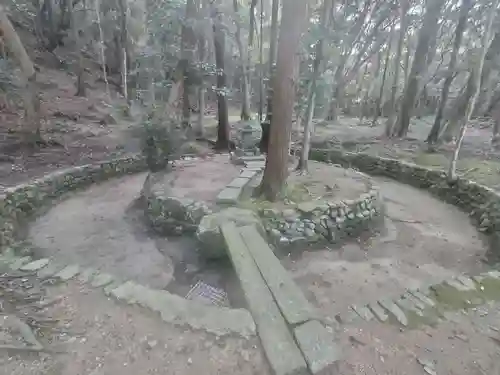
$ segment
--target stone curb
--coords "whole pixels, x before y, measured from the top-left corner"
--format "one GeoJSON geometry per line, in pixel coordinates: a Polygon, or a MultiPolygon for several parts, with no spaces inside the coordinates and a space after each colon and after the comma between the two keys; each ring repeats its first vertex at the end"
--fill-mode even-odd
{"type": "Polygon", "coordinates": [[[20,257],[5,255],[0,258],[0,264],[12,271],[31,273],[36,272],[38,277],[42,278],[42,283],[50,280],[54,282],[67,282],[74,279],[93,288],[102,289],[105,294],[127,304],[132,305],[136,304],[142,307],[158,313],[164,322],[179,326],[188,326],[195,330],[202,330],[219,336],[236,335],[246,338],[256,335],[256,328],[253,319],[248,311],[244,309],[234,309],[207,305],[186,299],[163,290],[154,289],[138,284],[133,281],[124,281],[112,275],[89,268],[84,269],[77,265],[61,265],[46,258],[34,260],[29,257],[20,257]]]}
{"type": "Polygon", "coordinates": [[[463,275],[455,277],[419,290],[413,289],[406,290],[404,294],[393,299],[381,299],[363,306],[355,305],[350,306],[348,312],[336,315],[336,320],[342,324],[364,321],[371,321],[374,317],[380,322],[384,323],[395,324],[403,328],[415,329],[422,325],[430,325],[446,319],[446,312],[459,311],[466,311],[487,303],[491,301],[500,301],[500,272],[495,270],[485,272],[477,276],[470,277],[463,275]]]}

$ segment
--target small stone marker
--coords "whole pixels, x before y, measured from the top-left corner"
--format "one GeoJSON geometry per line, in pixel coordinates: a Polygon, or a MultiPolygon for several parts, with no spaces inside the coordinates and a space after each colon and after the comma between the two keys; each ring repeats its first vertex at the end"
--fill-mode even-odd
{"type": "Polygon", "coordinates": [[[301,325],[295,328],[294,333],[297,342],[306,360],[308,366],[312,374],[325,374],[329,371],[332,371],[332,366],[334,366],[339,359],[340,353],[339,349],[333,338],[322,324],[316,320],[312,320],[301,325]]]}
{"type": "Polygon", "coordinates": [[[26,264],[20,267],[21,272],[22,271],[37,271],[47,266],[49,262],[49,258],[44,258],[26,264]]]}
{"type": "Polygon", "coordinates": [[[257,326],[257,330],[267,357],[272,369],[276,375],[298,375],[307,374],[307,365],[289,330],[287,325],[274,299],[246,245],[237,227],[232,223],[222,224],[221,228],[233,266],[240,281],[248,305],[257,326]]]}
{"type": "Polygon", "coordinates": [[[55,273],[55,277],[59,278],[63,281],[67,281],[73,278],[79,273],[80,269],[78,265],[70,265],[59,271],[56,275],[55,273]]]}
{"type": "Polygon", "coordinates": [[[241,192],[241,188],[224,188],[218,195],[216,199],[218,204],[219,203],[223,203],[222,204],[226,203],[231,204],[236,203],[238,199],[241,192]]]}
{"type": "Polygon", "coordinates": [[[370,321],[375,318],[374,317],[373,313],[365,306],[359,306],[353,305],[352,304],[351,309],[359,315],[363,320],[368,321],[370,321]]]}
{"type": "Polygon", "coordinates": [[[372,303],[374,304],[369,304],[368,306],[370,309],[372,311],[379,321],[384,322],[388,320],[388,316],[382,308],[378,303],[372,303]]]}
{"type": "Polygon", "coordinates": [[[357,313],[352,310],[350,310],[346,312],[341,314],[336,315],[336,320],[341,324],[348,324],[356,321],[361,319],[361,318],[357,313]]]}
{"type": "Polygon", "coordinates": [[[406,316],[402,310],[391,300],[388,300],[384,299],[379,301],[379,304],[394,316],[398,321],[401,325],[406,326],[408,325],[408,320],[406,316]]]}

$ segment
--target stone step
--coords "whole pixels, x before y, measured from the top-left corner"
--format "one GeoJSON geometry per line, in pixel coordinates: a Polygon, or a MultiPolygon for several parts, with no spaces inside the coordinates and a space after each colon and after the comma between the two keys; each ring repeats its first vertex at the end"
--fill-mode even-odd
{"type": "Polygon", "coordinates": [[[274,373],[278,375],[285,375],[306,374],[307,368],[305,361],[291,334],[285,321],[272,295],[236,226],[232,223],[222,224],[221,229],[231,261],[238,276],[248,305],[257,326],[257,330],[267,357],[274,373]]]}
{"type": "Polygon", "coordinates": [[[239,229],[241,235],[249,250],[249,251],[280,309],[288,324],[295,325],[309,320],[316,319],[318,315],[311,303],[305,298],[304,294],[285,269],[268,244],[262,237],[254,226],[246,226],[239,229]]]}

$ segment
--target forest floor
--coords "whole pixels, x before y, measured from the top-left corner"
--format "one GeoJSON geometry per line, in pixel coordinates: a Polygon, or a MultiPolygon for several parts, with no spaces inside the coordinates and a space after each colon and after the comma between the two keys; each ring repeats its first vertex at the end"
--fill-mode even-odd
{"type": "MultiPolygon", "coordinates": [[[[220,338],[197,331],[165,324],[159,317],[139,308],[116,303],[100,291],[91,289],[75,281],[47,288],[48,297],[61,296],[60,301],[46,308],[48,313],[71,326],[71,332],[59,334],[58,339],[66,351],[60,353],[0,353],[0,374],[25,375],[210,374],[267,375],[269,370],[258,340],[233,337],[220,338]]],[[[391,181],[377,179],[387,203],[387,233],[344,246],[337,251],[321,249],[284,262],[308,297],[329,320],[353,303],[364,304],[379,298],[399,295],[407,288],[425,285],[464,273],[476,274],[488,268],[486,246],[464,214],[418,190],[391,181]]],[[[184,296],[192,284],[199,280],[226,290],[228,294],[237,283],[231,269],[204,265],[199,261],[194,241],[160,238],[151,233],[140,220],[136,205],[145,175],[139,174],[104,183],[75,194],[53,208],[27,228],[27,237],[39,255],[90,266],[184,296]]],[[[89,78],[89,98],[74,97],[74,74],[40,64],[37,77],[43,88],[44,136],[53,141],[51,145],[30,151],[19,148],[10,131],[20,120],[20,108],[11,107],[0,110],[0,190],[60,168],[92,162],[139,151],[139,141],[135,135],[142,114],[134,113],[130,119],[123,115],[123,101],[115,93],[109,99],[97,73],[89,78]]],[[[500,373],[500,304],[489,304],[477,309],[458,312],[436,326],[405,330],[373,321],[337,326],[334,333],[343,353],[338,374],[478,375],[500,373]]],[[[430,127],[430,119],[415,120],[406,140],[381,140],[383,125],[372,127],[342,116],[337,122],[317,125],[316,139],[332,139],[347,149],[406,159],[424,165],[447,169],[450,150],[444,148],[433,154],[426,153],[423,141],[430,127]]],[[[479,122],[470,124],[458,168],[470,178],[494,187],[500,187],[500,154],[490,148],[491,129],[479,122]]],[[[215,124],[214,116],[208,116],[207,127],[209,135],[215,124]]]]}

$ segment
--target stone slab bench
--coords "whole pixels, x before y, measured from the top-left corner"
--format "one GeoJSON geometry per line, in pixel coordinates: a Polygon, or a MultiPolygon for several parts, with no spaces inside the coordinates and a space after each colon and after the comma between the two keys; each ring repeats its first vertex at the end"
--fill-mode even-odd
{"type": "Polygon", "coordinates": [[[241,235],[246,245],[260,272],[272,294],[288,324],[295,325],[317,318],[318,315],[315,309],[306,298],[298,286],[293,280],[290,275],[282,265],[279,259],[276,257],[266,241],[261,236],[255,227],[251,226],[240,227],[241,235]]]}
{"type": "Polygon", "coordinates": [[[221,229],[231,260],[239,279],[248,305],[257,327],[258,333],[267,357],[273,371],[277,375],[296,375],[307,374],[307,365],[275,301],[248,249],[237,227],[233,223],[222,224],[221,229]]]}

